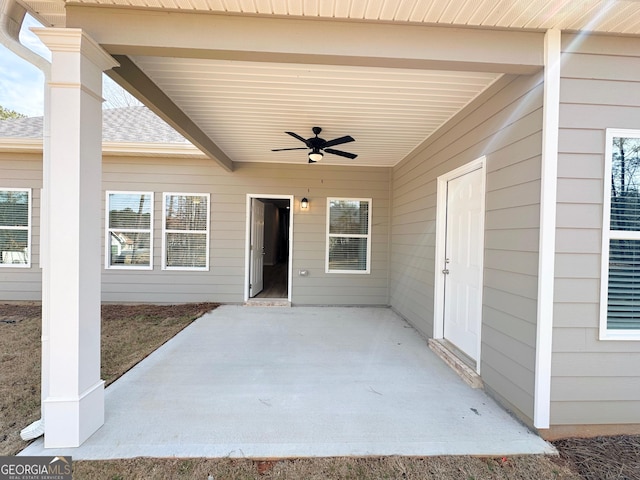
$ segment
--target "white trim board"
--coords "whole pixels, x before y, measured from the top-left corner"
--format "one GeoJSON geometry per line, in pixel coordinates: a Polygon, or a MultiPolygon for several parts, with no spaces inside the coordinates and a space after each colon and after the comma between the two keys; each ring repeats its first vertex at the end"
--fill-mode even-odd
{"type": "MultiPolygon", "coordinates": [[[[444,338],[444,298],[445,292],[442,271],[445,266],[439,262],[445,258],[446,236],[447,194],[447,182],[477,170],[482,169],[485,173],[482,177],[482,215],[480,228],[484,236],[484,226],[486,183],[486,157],[482,156],[437,178],[436,235],[434,283],[434,307],[433,330],[433,339],[438,340],[444,338]]],[[[477,356],[475,371],[480,375],[481,355],[481,335],[478,335],[477,356]]],[[[481,265],[481,272],[484,266],[481,265]]]]}
{"type": "Polygon", "coordinates": [[[249,293],[251,251],[251,199],[275,199],[288,200],[290,205],[289,226],[289,241],[288,264],[288,278],[287,285],[288,291],[287,298],[288,302],[292,302],[292,276],[293,254],[294,212],[295,208],[293,195],[261,194],[247,194],[246,199],[245,228],[245,267],[244,292],[243,296],[244,302],[248,302],[250,298],[249,293]]]}
{"type": "Polygon", "coordinates": [[[543,128],[541,172],[540,217],[537,312],[536,349],[534,381],[534,427],[544,429],[549,428],[550,420],[552,352],[554,292],[557,182],[560,92],[561,36],[560,30],[548,30],[545,36],[545,47],[543,128]]]}

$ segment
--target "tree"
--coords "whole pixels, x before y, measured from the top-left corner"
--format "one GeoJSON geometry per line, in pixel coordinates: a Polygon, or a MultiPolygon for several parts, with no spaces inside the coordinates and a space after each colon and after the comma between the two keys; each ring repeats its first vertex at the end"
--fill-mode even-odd
{"type": "Polygon", "coordinates": [[[25,115],[12,110],[10,110],[4,107],[0,106],[0,120],[15,118],[24,118],[27,116],[25,115]]]}
{"type": "Polygon", "coordinates": [[[634,138],[616,137],[613,141],[613,150],[611,184],[611,228],[615,230],[640,230],[640,139],[634,138]]]}
{"type": "Polygon", "coordinates": [[[103,94],[105,101],[103,104],[103,108],[107,109],[114,108],[120,108],[136,106],[140,106],[143,104],[107,76],[103,74],[103,94]]]}

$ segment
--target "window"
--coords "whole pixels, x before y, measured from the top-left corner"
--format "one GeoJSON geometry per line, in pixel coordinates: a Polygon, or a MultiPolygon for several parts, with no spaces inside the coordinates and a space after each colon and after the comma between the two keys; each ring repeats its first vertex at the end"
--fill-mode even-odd
{"type": "Polygon", "coordinates": [[[6,188],[0,190],[0,267],[18,267],[27,268],[31,266],[30,252],[31,238],[31,189],[24,189],[6,188]]]}
{"type": "Polygon", "coordinates": [[[173,193],[164,193],[163,238],[163,269],[196,270],[209,270],[209,232],[210,198],[209,194],[173,193]]]}
{"type": "Polygon", "coordinates": [[[349,199],[329,198],[327,205],[327,226],[326,273],[370,273],[371,221],[371,199],[349,199]]]}
{"type": "Polygon", "coordinates": [[[106,268],[152,269],[153,263],[153,192],[123,192],[107,191],[106,196],[107,207],[106,244],[106,268]]]}
{"type": "Polygon", "coordinates": [[[601,339],[640,339],[640,131],[618,130],[607,130],[607,144],[605,162],[605,194],[602,256],[601,303],[601,339]]]}

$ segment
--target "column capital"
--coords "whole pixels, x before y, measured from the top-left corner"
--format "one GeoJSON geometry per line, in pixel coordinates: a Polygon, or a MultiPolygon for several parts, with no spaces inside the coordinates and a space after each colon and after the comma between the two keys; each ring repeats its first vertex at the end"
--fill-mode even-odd
{"type": "Polygon", "coordinates": [[[43,43],[50,49],[52,53],[66,52],[73,53],[80,53],[91,61],[103,71],[119,66],[118,62],[109,54],[94,40],[80,28],[31,28],[31,31],[38,36],[43,43]]]}

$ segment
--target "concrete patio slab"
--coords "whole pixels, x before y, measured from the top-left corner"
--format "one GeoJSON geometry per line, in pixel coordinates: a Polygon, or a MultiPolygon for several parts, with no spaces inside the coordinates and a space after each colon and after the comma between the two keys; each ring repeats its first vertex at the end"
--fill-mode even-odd
{"type": "Polygon", "coordinates": [[[75,460],[138,457],[250,457],[257,458],[384,455],[506,455],[556,452],[552,446],[521,425],[482,391],[470,388],[427,347],[426,340],[390,309],[383,308],[222,306],[192,324],[109,387],[106,392],[106,424],[78,449],[44,449],[41,438],[23,451],[21,455],[72,455],[75,460]]]}

